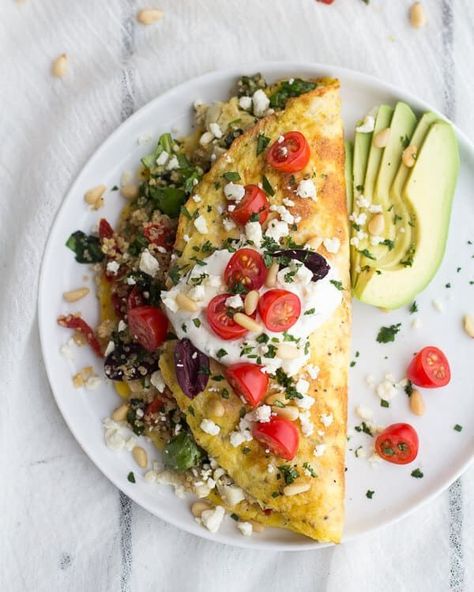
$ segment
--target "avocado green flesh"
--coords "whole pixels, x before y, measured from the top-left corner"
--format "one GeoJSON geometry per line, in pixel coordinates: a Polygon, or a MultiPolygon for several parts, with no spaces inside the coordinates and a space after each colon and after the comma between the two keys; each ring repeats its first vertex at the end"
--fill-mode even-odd
{"type": "MultiPolygon", "coordinates": [[[[373,132],[373,134],[357,132],[354,154],[354,171],[356,165],[363,161],[362,151],[365,146],[361,143],[357,144],[357,135],[363,135],[370,136],[369,150],[366,162],[365,173],[363,182],[355,184],[354,201],[362,195],[371,203],[373,199],[375,183],[383,153],[383,149],[374,146],[372,140],[376,136],[378,132],[388,127],[393,113],[393,109],[386,105],[381,105],[378,109],[373,132]],[[357,186],[363,186],[363,191],[357,190],[357,186]]],[[[353,261],[355,275],[359,268],[367,265],[367,258],[360,252],[367,247],[367,241],[362,241],[356,248],[357,253],[353,261]]],[[[358,230],[352,226],[352,237],[356,236],[358,230]]],[[[359,209],[353,212],[355,218],[359,212],[359,209]]]]}
{"type": "MultiPolygon", "coordinates": [[[[354,215],[358,215],[360,210],[357,204],[356,196],[360,196],[363,192],[363,187],[366,173],[368,157],[372,140],[372,133],[355,132],[352,166],[352,182],[353,204],[352,211],[354,215]]],[[[360,255],[356,247],[351,245],[351,276],[354,286],[357,275],[356,270],[360,260],[360,255]]],[[[351,235],[355,236],[356,232],[353,226],[351,235]]]]}
{"type": "Polygon", "coordinates": [[[417,156],[416,163],[409,173],[402,191],[402,197],[414,217],[416,239],[413,252],[404,259],[405,265],[402,269],[382,270],[379,275],[374,271],[367,274],[367,280],[356,285],[355,294],[362,301],[372,305],[390,309],[397,308],[410,302],[429,283],[436,272],[442,260],[446,244],[451,208],[459,167],[459,155],[456,137],[450,124],[438,120],[430,126],[417,156]]]}
{"type": "Polygon", "coordinates": [[[346,193],[346,197],[347,211],[352,212],[353,202],[352,172],[353,162],[353,147],[351,141],[345,141],[345,175],[346,193]]]}

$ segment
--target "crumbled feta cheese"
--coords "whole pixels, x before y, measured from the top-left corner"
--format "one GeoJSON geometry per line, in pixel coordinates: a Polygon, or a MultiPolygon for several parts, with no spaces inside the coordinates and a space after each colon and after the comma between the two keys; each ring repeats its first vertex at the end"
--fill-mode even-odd
{"type": "Polygon", "coordinates": [[[162,301],[165,306],[172,312],[177,312],[179,309],[178,305],[176,302],[175,298],[172,296],[165,296],[165,293],[162,293],[162,301]]]}
{"type": "Polygon", "coordinates": [[[159,166],[162,166],[166,164],[167,163],[170,156],[168,152],[166,151],[162,151],[156,160],[156,164],[159,166]]]}
{"type": "Polygon", "coordinates": [[[314,182],[310,179],[305,179],[299,182],[296,193],[300,198],[308,198],[312,199],[316,201],[316,188],[314,182]]]}
{"type": "Polygon", "coordinates": [[[327,446],[326,444],[318,444],[314,449],[314,456],[319,457],[323,456],[326,450],[327,446]]]}
{"type": "Polygon", "coordinates": [[[242,443],[246,441],[245,437],[242,433],[235,431],[230,434],[230,442],[233,447],[237,447],[241,445],[242,443]]]}
{"type": "Polygon", "coordinates": [[[265,236],[270,238],[274,240],[275,242],[279,243],[282,238],[289,235],[289,227],[287,223],[283,221],[277,220],[271,220],[268,226],[266,231],[265,236]]]}
{"type": "Polygon", "coordinates": [[[369,205],[368,209],[370,213],[382,213],[383,211],[382,205],[372,204],[370,205],[369,205]]]}
{"type": "Polygon", "coordinates": [[[136,439],[130,429],[124,425],[109,418],[106,418],[103,423],[105,429],[104,436],[107,447],[115,451],[119,451],[125,449],[132,450],[136,443],[136,439]]]}
{"type": "Polygon", "coordinates": [[[201,301],[205,299],[206,295],[206,290],[204,286],[202,285],[198,285],[191,288],[188,293],[188,296],[192,299],[196,301],[201,301]]]}
{"type": "Polygon", "coordinates": [[[389,401],[395,397],[397,393],[397,389],[392,380],[385,378],[385,380],[378,384],[376,388],[376,392],[378,396],[382,399],[389,401]]]}
{"type": "Polygon", "coordinates": [[[180,167],[179,162],[176,156],[173,156],[168,162],[166,167],[168,171],[169,170],[174,170],[179,168],[180,167]]]}
{"type": "Polygon", "coordinates": [[[366,407],[360,405],[356,407],[356,412],[359,417],[363,420],[368,420],[372,419],[373,415],[373,411],[370,409],[366,407]]]}
{"type": "Polygon", "coordinates": [[[315,403],[315,399],[314,398],[310,396],[305,394],[301,399],[297,398],[295,401],[297,406],[301,409],[310,409],[313,405],[315,403]]]}
{"type": "Polygon", "coordinates": [[[360,230],[356,232],[356,236],[359,240],[363,240],[367,238],[368,236],[368,235],[365,231],[361,230],[360,230]]]}
{"type": "Polygon", "coordinates": [[[201,196],[197,194],[195,194],[192,196],[192,200],[193,199],[195,203],[200,203],[202,200],[201,196]]]}
{"type": "Polygon", "coordinates": [[[356,199],[356,205],[360,208],[368,208],[371,204],[369,200],[364,196],[362,194],[357,198],[356,199]]]}
{"type": "Polygon", "coordinates": [[[202,146],[206,146],[207,145],[212,141],[214,137],[213,134],[207,131],[201,135],[199,142],[202,146]]]}
{"type": "Polygon", "coordinates": [[[237,294],[227,298],[225,302],[225,306],[236,309],[244,307],[244,303],[241,296],[237,294]]]}
{"type": "Polygon", "coordinates": [[[245,96],[243,96],[239,98],[239,106],[244,110],[250,110],[250,109],[252,106],[252,101],[251,97],[245,96]]]}
{"type": "Polygon", "coordinates": [[[186,242],[189,242],[190,240],[190,238],[188,234],[184,234],[183,236],[183,240],[186,242]]]}
{"type": "Polygon", "coordinates": [[[299,417],[299,419],[301,426],[302,431],[305,436],[311,436],[314,430],[314,425],[311,419],[311,417],[309,411],[303,411],[305,412],[300,412],[299,417]]]}
{"type": "Polygon", "coordinates": [[[370,375],[367,375],[365,379],[367,384],[370,386],[373,386],[375,383],[375,377],[373,375],[369,374],[370,375]]]}
{"type": "Polygon", "coordinates": [[[364,458],[368,455],[367,454],[365,450],[362,446],[359,446],[355,451],[355,456],[358,458],[364,458]]]}
{"type": "Polygon", "coordinates": [[[235,485],[219,485],[218,488],[219,493],[227,504],[233,507],[245,499],[245,495],[243,490],[239,487],[235,485]]]}
{"type": "Polygon", "coordinates": [[[238,430],[233,431],[230,435],[230,442],[233,447],[238,447],[244,442],[253,440],[253,437],[251,433],[250,428],[251,427],[249,414],[240,419],[238,430]]]}
{"type": "Polygon", "coordinates": [[[290,225],[294,224],[295,220],[294,216],[293,216],[285,206],[273,205],[270,208],[270,210],[278,213],[283,221],[290,225]]]}
{"type": "Polygon", "coordinates": [[[257,221],[252,222],[247,222],[245,226],[245,232],[247,239],[253,243],[256,247],[260,247],[262,242],[262,229],[261,224],[257,221]]]}
{"type": "Polygon", "coordinates": [[[148,249],[145,249],[141,254],[139,264],[139,269],[144,273],[153,277],[155,276],[159,269],[160,265],[156,258],[150,253],[148,249]]]}
{"type": "Polygon", "coordinates": [[[194,221],[194,225],[196,229],[197,229],[199,233],[204,235],[208,233],[208,229],[206,219],[201,215],[199,215],[194,221]]]}
{"type": "Polygon", "coordinates": [[[214,122],[209,124],[209,131],[213,134],[215,138],[219,139],[223,137],[223,133],[219,125],[219,124],[214,122]]]}
{"type": "Polygon", "coordinates": [[[244,536],[251,536],[253,531],[253,526],[251,522],[239,522],[241,521],[237,522],[237,527],[244,536]]]}
{"type": "Polygon", "coordinates": [[[277,143],[281,144],[282,143],[283,143],[285,139],[283,135],[280,135],[277,139],[277,143]]]}
{"type": "Polygon", "coordinates": [[[363,225],[365,224],[367,220],[367,215],[363,212],[355,216],[352,216],[354,222],[358,225],[363,225]]]}
{"type": "Polygon", "coordinates": [[[310,383],[306,380],[302,378],[300,378],[296,383],[295,387],[298,392],[303,395],[307,394],[309,389],[310,383]]]}
{"type": "Polygon", "coordinates": [[[322,423],[325,427],[329,427],[333,422],[333,415],[329,413],[330,414],[322,414],[320,415],[320,419],[322,423]]]}
{"type": "Polygon", "coordinates": [[[253,413],[254,413],[255,421],[263,423],[268,423],[270,420],[272,411],[270,406],[268,405],[262,405],[256,409],[253,413]]]}
{"type": "Polygon", "coordinates": [[[144,133],[137,137],[137,144],[140,145],[144,145],[148,144],[153,140],[153,136],[152,135],[148,133],[144,133]]]}
{"type": "Polygon", "coordinates": [[[288,207],[292,207],[296,204],[295,203],[294,201],[286,197],[282,200],[284,205],[288,207]]]}
{"type": "Polygon", "coordinates": [[[72,338],[69,339],[69,340],[60,347],[60,352],[66,359],[73,360],[74,358],[74,354],[72,348],[74,344],[74,342],[72,338]]]}
{"type": "Polygon", "coordinates": [[[312,364],[308,364],[305,369],[307,373],[313,380],[317,379],[318,375],[319,375],[320,369],[319,367],[312,364]]]}
{"type": "Polygon", "coordinates": [[[412,328],[417,329],[421,328],[422,327],[422,323],[421,319],[417,317],[418,318],[413,319],[412,323],[411,324],[412,328]]]}
{"type": "Polygon", "coordinates": [[[184,498],[185,496],[185,489],[183,485],[182,478],[174,471],[168,470],[164,470],[156,474],[156,482],[160,484],[170,485],[174,488],[174,492],[177,497],[184,498]]]}
{"type": "Polygon", "coordinates": [[[336,238],[327,238],[323,239],[323,244],[326,250],[330,253],[334,253],[334,254],[338,252],[340,248],[340,241],[339,239],[335,237],[336,238]]]}
{"type": "Polygon", "coordinates": [[[153,470],[150,470],[145,473],[144,478],[147,483],[156,483],[157,479],[157,472],[153,470]]]}
{"type": "Polygon", "coordinates": [[[113,261],[109,261],[106,266],[106,269],[109,274],[115,275],[118,271],[120,267],[119,263],[114,260],[113,261]]]}
{"type": "Polygon", "coordinates": [[[214,436],[220,433],[220,427],[211,420],[207,419],[203,419],[201,422],[200,426],[201,430],[208,434],[214,436]]]}
{"type": "Polygon", "coordinates": [[[360,242],[359,238],[357,237],[352,237],[350,240],[350,245],[353,246],[358,247],[360,242]]]}
{"type": "Polygon", "coordinates": [[[258,89],[252,96],[253,108],[254,115],[258,117],[262,117],[270,106],[270,100],[262,89],[258,89]]]}
{"type": "Polygon", "coordinates": [[[370,244],[371,246],[375,246],[381,243],[385,240],[382,236],[378,235],[371,235],[369,241],[370,239],[370,244]]]}
{"type": "Polygon", "coordinates": [[[437,311],[442,313],[445,310],[443,302],[439,299],[435,299],[432,301],[432,305],[437,311]]]}
{"type": "Polygon", "coordinates": [[[269,474],[273,474],[274,473],[276,469],[274,465],[271,463],[270,462],[267,466],[267,471],[269,474]]]}
{"type": "Polygon", "coordinates": [[[374,116],[369,114],[370,115],[365,116],[363,123],[356,127],[356,132],[365,133],[370,133],[374,131],[375,125],[375,118],[374,116]]]}
{"type": "Polygon", "coordinates": [[[215,533],[219,530],[226,512],[222,506],[216,506],[214,509],[204,510],[200,517],[200,521],[210,532],[215,533]]]}
{"type": "Polygon", "coordinates": [[[136,280],[132,277],[127,277],[126,282],[129,285],[134,285],[136,284],[136,280]]]}
{"type": "Polygon", "coordinates": [[[225,197],[229,200],[234,200],[232,201],[240,202],[245,195],[245,188],[243,185],[230,182],[225,185],[223,189],[225,197]]]}
{"type": "Polygon", "coordinates": [[[157,370],[151,374],[150,381],[153,386],[161,393],[163,393],[166,387],[162,374],[160,371],[161,370],[157,370]]]}
{"type": "Polygon", "coordinates": [[[97,388],[102,383],[102,379],[97,376],[90,376],[90,377],[86,379],[85,384],[86,389],[93,390],[97,388]]]}
{"type": "Polygon", "coordinates": [[[117,329],[119,333],[126,330],[127,328],[127,324],[122,320],[120,320],[118,324],[117,329]]]}
{"type": "Polygon", "coordinates": [[[236,224],[235,223],[232,219],[228,218],[223,218],[223,223],[224,229],[228,232],[236,228],[236,224]]]}

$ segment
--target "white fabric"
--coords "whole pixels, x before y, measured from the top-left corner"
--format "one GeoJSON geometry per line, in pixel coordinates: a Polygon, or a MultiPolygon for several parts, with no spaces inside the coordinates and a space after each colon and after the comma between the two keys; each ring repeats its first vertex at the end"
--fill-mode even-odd
{"type": "Polygon", "coordinates": [[[149,591],[172,592],[255,591],[420,591],[472,590],[474,585],[473,520],[474,474],[472,470],[448,491],[400,523],[340,547],[315,552],[290,554],[246,551],[197,539],[170,526],[125,500],[85,456],[66,427],[52,398],[41,359],[36,316],[36,291],[43,248],[55,214],[70,183],[90,155],[127,115],[170,87],[206,71],[263,60],[311,60],[357,69],[376,75],[416,93],[450,115],[473,138],[474,118],[472,83],[474,44],[474,4],[469,0],[425,0],[429,23],[425,30],[416,31],[408,26],[407,13],[411,0],[372,0],[368,7],[362,0],[338,0],[331,6],[305,0],[161,0],[158,5],[166,13],[163,22],[147,28],[135,23],[134,15],[139,5],[132,0],[24,0],[0,0],[0,160],[1,182],[0,215],[0,305],[2,393],[0,412],[0,591],[149,591]],[[69,54],[70,72],[62,81],[50,77],[51,60],[63,51],[69,54]]]}

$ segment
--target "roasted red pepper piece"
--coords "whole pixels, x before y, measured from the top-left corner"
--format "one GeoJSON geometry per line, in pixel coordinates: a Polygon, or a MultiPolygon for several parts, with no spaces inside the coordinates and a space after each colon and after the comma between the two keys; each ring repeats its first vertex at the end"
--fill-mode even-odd
{"type": "Polygon", "coordinates": [[[103,357],[103,354],[101,350],[101,346],[92,328],[81,317],[71,314],[59,316],[57,320],[58,324],[63,327],[75,330],[84,335],[88,343],[94,351],[99,357],[103,357]]]}

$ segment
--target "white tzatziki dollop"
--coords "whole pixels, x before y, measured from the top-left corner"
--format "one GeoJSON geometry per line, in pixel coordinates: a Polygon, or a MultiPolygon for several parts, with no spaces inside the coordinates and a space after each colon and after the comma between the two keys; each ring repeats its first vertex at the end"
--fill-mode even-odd
{"type": "MultiPolygon", "coordinates": [[[[182,277],[176,286],[169,290],[162,292],[162,299],[169,319],[179,339],[188,338],[201,352],[225,365],[230,365],[246,361],[263,365],[267,372],[273,373],[280,367],[290,376],[296,375],[309,359],[309,347],[308,336],[329,318],[342,301],[342,292],[337,286],[340,279],[335,269],[331,267],[327,275],[316,282],[312,281],[312,272],[298,261],[292,260],[288,267],[279,270],[275,287],[287,290],[297,295],[301,303],[301,316],[288,331],[276,333],[265,329],[263,334],[249,333],[240,339],[225,340],[216,335],[210,327],[206,318],[206,308],[211,299],[217,295],[229,291],[224,282],[224,271],[233,253],[224,249],[216,251],[182,277]],[[293,359],[281,359],[275,354],[279,344],[284,342],[290,344],[298,349],[298,356],[293,359]],[[199,309],[196,313],[180,309],[176,302],[176,296],[181,293],[185,294],[198,304],[199,309]]],[[[258,291],[262,294],[270,289],[263,287],[258,291]]],[[[263,323],[257,314],[257,322],[263,323]]]]}

